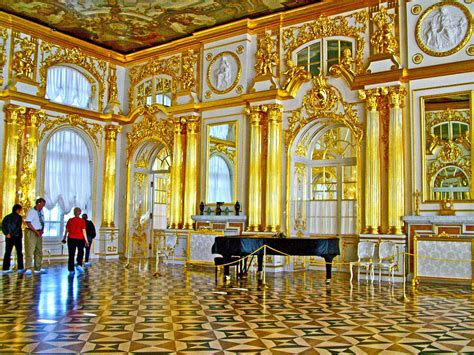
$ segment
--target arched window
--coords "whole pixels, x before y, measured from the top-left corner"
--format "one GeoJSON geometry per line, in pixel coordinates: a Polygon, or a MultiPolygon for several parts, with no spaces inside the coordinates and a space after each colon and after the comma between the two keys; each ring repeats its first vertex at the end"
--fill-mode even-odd
{"type": "Polygon", "coordinates": [[[91,108],[92,97],[92,87],[90,82],[85,75],[84,75],[77,70],[67,66],[55,66],[50,68],[49,69],[47,74],[46,93],[46,98],[58,103],[87,109],[91,108]]]}
{"type": "Polygon", "coordinates": [[[168,207],[170,203],[170,179],[171,157],[169,150],[165,147],[162,147],[156,156],[152,165],[153,184],[152,186],[153,190],[152,194],[153,206],[153,229],[166,229],[169,224],[169,209],[168,207]]]}
{"type": "Polygon", "coordinates": [[[209,160],[209,172],[208,201],[209,203],[218,202],[225,202],[232,201],[233,197],[233,193],[232,180],[233,182],[232,170],[224,157],[223,157],[218,154],[212,154],[209,160]]]}
{"type": "Polygon", "coordinates": [[[45,155],[44,188],[44,196],[47,202],[45,210],[45,236],[50,237],[59,237],[63,235],[65,223],[72,215],[72,211],[74,207],[79,207],[86,213],[91,211],[92,189],[91,190],[92,181],[91,156],[87,145],[83,138],[74,131],[67,129],[63,129],[53,134],[48,142],[45,155]]]}
{"type": "Polygon", "coordinates": [[[321,71],[329,73],[330,67],[335,64],[339,64],[345,49],[350,49],[353,55],[353,44],[351,40],[337,39],[324,39],[310,44],[300,49],[296,54],[296,60],[297,66],[303,66],[307,71],[313,75],[319,75],[321,71]]]}
{"type": "Polygon", "coordinates": [[[137,105],[142,105],[142,106],[155,104],[159,104],[167,107],[171,107],[172,101],[171,80],[166,78],[158,77],[150,79],[137,86],[136,93],[136,101],[137,105]]]}

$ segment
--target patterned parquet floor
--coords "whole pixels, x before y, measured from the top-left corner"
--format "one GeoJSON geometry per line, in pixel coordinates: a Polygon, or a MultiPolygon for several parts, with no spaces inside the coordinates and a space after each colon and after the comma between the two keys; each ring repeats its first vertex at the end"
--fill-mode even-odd
{"type": "Polygon", "coordinates": [[[126,270],[122,261],[98,261],[81,276],[68,277],[66,264],[51,264],[48,274],[27,276],[14,273],[0,276],[0,353],[122,353],[133,352],[213,354],[253,353],[264,354],[301,353],[305,354],[356,353],[451,353],[474,352],[474,297],[470,286],[422,284],[415,293],[409,288],[405,301],[401,285],[392,286],[376,283],[372,286],[363,282],[351,288],[346,274],[336,274],[331,286],[326,286],[322,272],[314,271],[267,275],[266,286],[259,284],[254,274],[236,284],[224,285],[220,279],[216,286],[213,269],[196,268],[186,269],[181,266],[162,266],[162,276],[153,277],[146,264],[134,263],[126,270]]]}

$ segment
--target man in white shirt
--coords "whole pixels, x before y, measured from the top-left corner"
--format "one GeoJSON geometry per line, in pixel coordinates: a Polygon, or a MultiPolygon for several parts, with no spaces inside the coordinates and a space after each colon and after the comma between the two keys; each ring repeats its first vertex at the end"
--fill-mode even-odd
{"type": "Polygon", "coordinates": [[[32,271],[32,261],[34,256],[34,272],[38,274],[47,272],[41,268],[43,255],[43,239],[42,235],[44,230],[44,216],[42,210],[46,203],[45,199],[42,198],[38,198],[34,207],[28,211],[26,217],[25,244],[25,275],[31,275],[32,271]]]}

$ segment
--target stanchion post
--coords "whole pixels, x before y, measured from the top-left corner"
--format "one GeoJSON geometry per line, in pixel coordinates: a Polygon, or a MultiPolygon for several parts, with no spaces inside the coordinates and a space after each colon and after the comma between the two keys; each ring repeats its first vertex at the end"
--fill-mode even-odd
{"type": "Polygon", "coordinates": [[[264,250],[263,265],[262,264],[263,270],[263,283],[265,286],[266,282],[266,269],[265,265],[266,259],[266,245],[264,245],[264,250]]]}

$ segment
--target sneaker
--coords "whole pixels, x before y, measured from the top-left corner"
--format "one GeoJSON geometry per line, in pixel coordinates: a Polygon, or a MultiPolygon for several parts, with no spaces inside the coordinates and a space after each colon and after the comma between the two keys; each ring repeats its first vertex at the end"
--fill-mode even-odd
{"type": "Polygon", "coordinates": [[[76,268],[79,273],[83,273],[84,271],[83,267],[79,265],[77,265],[76,268]]]}
{"type": "Polygon", "coordinates": [[[74,271],[70,271],[68,274],[68,276],[74,276],[75,274],[75,272],[74,271]]]}
{"type": "Polygon", "coordinates": [[[92,262],[86,262],[85,261],[84,266],[92,266],[92,262]]]}
{"type": "Polygon", "coordinates": [[[20,274],[24,273],[26,271],[23,269],[19,269],[16,271],[20,274]]]}
{"type": "Polygon", "coordinates": [[[28,269],[25,271],[25,275],[32,275],[32,273],[31,269],[28,269]]]}
{"type": "Polygon", "coordinates": [[[11,270],[3,270],[2,273],[5,274],[11,273],[14,271],[10,269],[11,270]]]}

